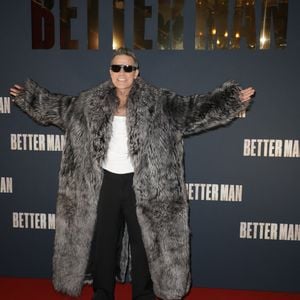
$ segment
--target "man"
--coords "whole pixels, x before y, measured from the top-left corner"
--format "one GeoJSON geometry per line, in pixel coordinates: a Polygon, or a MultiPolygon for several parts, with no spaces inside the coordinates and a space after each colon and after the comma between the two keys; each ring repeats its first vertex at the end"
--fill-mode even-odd
{"type": "Polygon", "coordinates": [[[180,299],[188,292],[190,285],[188,206],[183,173],[183,137],[187,135],[197,133],[215,126],[223,125],[234,119],[239,112],[246,109],[254,92],[252,88],[241,90],[236,83],[228,82],[208,95],[180,96],[170,91],[147,84],[139,75],[139,67],[134,53],[126,48],[119,48],[114,54],[111,63],[110,74],[111,80],[89,90],[83,92],[77,97],[54,94],[39,86],[31,80],[27,80],[24,87],[15,84],[10,91],[15,103],[35,120],[44,125],[54,124],[64,130],[66,142],[60,170],[56,217],[55,250],[53,260],[53,280],[55,288],[70,295],[78,295],[81,290],[90,261],[93,274],[94,299],[113,299],[115,274],[121,281],[125,279],[127,269],[130,264],[133,287],[133,299],[155,299],[154,295],[165,300],[180,299]]]}

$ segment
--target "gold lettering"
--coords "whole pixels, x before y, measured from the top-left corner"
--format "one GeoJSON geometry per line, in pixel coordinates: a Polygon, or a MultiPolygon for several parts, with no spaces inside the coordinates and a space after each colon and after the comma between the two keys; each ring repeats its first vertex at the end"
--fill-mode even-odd
{"type": "Polygon", "coordinates": [[[53,47],[55,42],[54,33],[54,17],[51,11],[52,7],[53,9],[54,1],[52,0],[45,1],[35,0],[31,0],[31,11],[32,33],[32,49],[49,49],[53,47]]]}
{"type": "MultiPolygon", "coordinates": [[[[184,50],[184,5],[195,5],[195,41],[194,49],[199,50],[238,49],[245,46],[251,49],[269,49],[273,46],[277,48],[286,48],[287,42],[288,0],[262,0],[260,6],[256,0],[197,0],[193,1],[175,0],[158,0],[154,6],[157,10],[157,25],[153,21],[152,5],[145,5],[147,0],[132,0],[134,8],[133,14],[133,45],[128,46],[138,49],[153,49],[152,33],[155,37],[154,31],[157,30],[157,48],[161,50],[184,50]],[[256,13],[262,16],[257,29],[256,25],[256,13]],[[230,12],[233,12],[232,20],[230,12]]],[[[31,0],[32,42],[32,49],[51,49],[55,44],[55,17],[52,11],[54,4],[54,0],[31,0]]],[[[59,0],[60,49],[79,49],[79,40],[72,38],[71,24],[77,17],[77,12],[79,8],[70,6],[71,0],[59,0]]],[[[113,38],[112,48],[116,49],[125,45],[126,30],[132,29],[125,26],[125,15],[132,6],[130,1],[120,0],[112,0],[113,15],[112,28],[113,38]]],[[[99,49],[100,38],[99,33],[99,0],[87,0],[85,11],[87,15],[87,49],[99,49]]]]}
{"type": "Polygon", "coordinates": [[[233,29],[230,44],[232,49],[240,48],[241,37],[246,39],[246,45],[251,49],[256,49],[256,41],[255,6],[255,0],[236,0],[234,11],[233,29]]]}
{"type": "Polygon", "coordinates": [[[76,18],[77,18],[77,8],[75,7],[69,7],[69,0],[60,0],[60,44],[62,49],[78,49],[78,40],[72,40],[71,37],[71,19],[76,18]]]}
{"type": "Polygon", "coordinates": [[[147,18],[151,18],[152,16],[152,7],[150,6],[145,6],[145,0],[135,0],[134,3],[134,48],[139,49],[152,49],[152,40],[149,40],[145,39],[145,19],[147,18]]]}
{"type": "Polygon", "coordinates": [[[99,20],[98,13],[99,7],[98,0],[88,0],[88,49],[99,49],[99,20]]]}
{"type": "Polygon", "coordinates": [[[124,1],[122,0],[114,0],[113,3],[113,49],[118,49],[116,48],[124,47],[124,10],[124,1]]]}
{"type": "Polygon", "coordinates": [[[162,50],[168,49],[181,50],[183,49],[183,35],[184,21],[183,14],[184,0],[176,0],[170,1],[160,0],[158,8],[158,48],[162,50]]]}
{"type": "Polygon", "coordinates": [[[228,41],[229,37],[227,20],[228,18],[228,0],[217,0],[212,2],[206,1],[202,1],[196,0],[196,19],[195,42],[195,49],[201,50],[228,49],[228,41]]]}
{"type": "Polygon", "coordinates": [[[275,43],[276,48],[285,48],[287,45],[287,27],[288,5],[288,0],[263,0],[262,7],[262,21],[260,34],[260,38],[259,49],[270,49],[271,45],[271,24],[273,20],[273,24],[275,43]]]}

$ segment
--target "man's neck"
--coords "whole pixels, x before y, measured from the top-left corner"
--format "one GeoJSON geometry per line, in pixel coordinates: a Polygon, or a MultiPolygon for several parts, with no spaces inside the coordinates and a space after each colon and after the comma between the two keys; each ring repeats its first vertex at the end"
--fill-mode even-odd
{"type": "Polygon", "coordinates": [[[120,89],[116,90],[116,95],[118,98],[120,102],[119,106],[123,106],[126,105],[128,97],[130,90],[131,89],[118,90],[120,89]]]}

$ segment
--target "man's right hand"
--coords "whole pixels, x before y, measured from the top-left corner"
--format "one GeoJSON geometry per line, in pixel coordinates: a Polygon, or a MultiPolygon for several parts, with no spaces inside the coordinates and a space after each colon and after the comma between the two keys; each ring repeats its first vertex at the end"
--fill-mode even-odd
{"type": "Polygon", "coordinates": [[[19,94],[23,92],[24,89],[25,88],[17,84],[14,85],[14,86],[10,88],[9,93],[10,91],[10,95],[14,96],[18,96],[19,94]]]}

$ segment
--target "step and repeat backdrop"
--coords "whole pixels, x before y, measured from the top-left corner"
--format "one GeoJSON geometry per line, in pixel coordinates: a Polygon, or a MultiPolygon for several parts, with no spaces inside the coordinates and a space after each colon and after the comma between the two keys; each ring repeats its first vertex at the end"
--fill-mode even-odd
{"type": "Polygon", "coordinates": [[[1,69],[0,90],[0,276],[51,277],[51,265],[55,224],[55,210],[59,165],[65,142],[63,132],[56,128],[39,126],[12,104],[8,91],[15,82],[20,84],[29,77],[53,92],[75,95],[108,79],[108,70],[113,49],[124,45],[135,50],[140,62],[142,77],[152,84],[173,90],[184,95],[211,91],[229,78],[238,81],[243,87],[252,86],[257,90],[251,110],[240,114],[232,124],[185,139],[185,172],[190,211],[193,286],[202,287],[264,290],[300,292],[300,188],[299,155],[300,105],[299,87],[300,71],[300,1],[294,0],[131,0],[64,0],[32,1],[7,0],[0,3],[1,40],[0,55],[1,69]]]}

